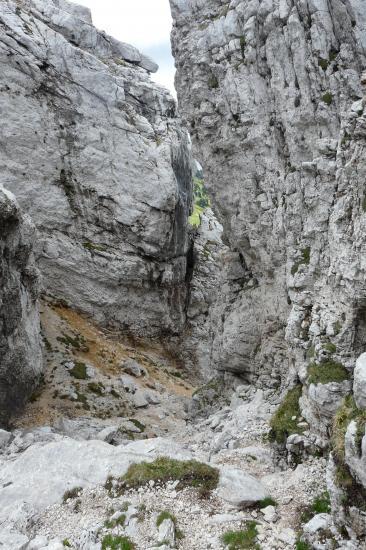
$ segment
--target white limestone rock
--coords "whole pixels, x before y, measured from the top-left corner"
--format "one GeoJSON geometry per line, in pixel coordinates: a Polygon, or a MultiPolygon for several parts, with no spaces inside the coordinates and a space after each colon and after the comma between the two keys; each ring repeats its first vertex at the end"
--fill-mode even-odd
{"type": "Polygon", "coordinates": [[[38,229],[37,254],[45,290],[54,297],[94,317],[97,322],[145,336],[180,333],[185,320],[186,282],[186,257],[188,249],[188,219],[191,203],[191,163],[189,137],[177,118],[175,102],[168,92],[150,80],[149,73],[157,66],[132,46],[121,43],[92,26],[89,11],[64,0],[8,0],[0,3],[0,63],[1,111],[7,113],[0,120],[0,163],[3,182],[17,197],[21,205],[31,216],[38,229]]]}
{"type": "Polygon", "coordinates": [[[172,40],[177,69],[176,83],[181,113],[191,131],[194,153],[202,165],[214,212],[223,227],[223,241],[230,248],[224,259],[225,281],[216,297],[213,343],[210,351],[211,367],[240,373],[247,383],[259,379],[258,384],[278,386],[286,378],[292,364],[300,376],[310,361],[304,354],[312,345],[319,356],[331,353],[322,347],[327,343],[336,347],[336,360],[350,367],[366,341],[363,300],[365,273],[363,253],[366,220],[363,208],[365,165],[365,125],[360,78],[366,64],[365,50],[366,34],[364,2],[353,0],[351,10],[340,0],[318,3],[295,0],[291,2],[265,2],[237,0],[224,6],[221,0],[170,0],[174,24],[172,40]]]}
{"type": "Polygon", "coordinates": [[[356,360],[356,365],[354,371],[354,378],[353,391],[356,404],[358,408],[362,409],[366,409],[366,353],[364,353],[356,360]]]}
{"type": "Polygon", "coordinates": [[[217,491],[218,496],[234,506],[239,508],[252,505],[264,499],[269,494],[262,483],[254,477],[240,470],[234,468],[224,467],[220,471],[220,476],[219,485],[217,491]]]}
{"type": "Polygon", "coordinates": [[[173,521],[169,518],[164,520],[163,520],[159,527],[158,532],[158,542],[163,543],[165,542],[167,546],[173,548],[175,545],[175,525],[173,521]]]}

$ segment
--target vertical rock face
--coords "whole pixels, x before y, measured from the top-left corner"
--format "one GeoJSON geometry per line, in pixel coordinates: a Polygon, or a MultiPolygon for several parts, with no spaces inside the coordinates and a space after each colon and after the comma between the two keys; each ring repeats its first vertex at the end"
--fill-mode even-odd
{"type": "Polygon", "coordinates": [[[128,44],[122,43],[93,28],[89,10],[63,0],[5,0],[0,7],[0,107],[3,114],[0,123],[0,165],[4,185],[14,192],[22,206],[31,216],[38,229],[37,256],[48,293],[93,316],[99,322],[124,328],[136,334],[150,335],[179,332],[185,320],[186,285],[187,220],[191,203],[191,164],[188,134],[182,129],[176,114],[175,104],[168,92],[151,82],[149,73],[157,70],[155,63],[128,44]]]}
{"type": "Polygon", "coordinates": [[[366,347],[365,271],[364,258],[366,216],[363,160],[363,108],[360,76],[365,65],[366,31],[366,11],[363,2],[343,0],[326,1],[274,0],[262,1],[170,0],[174,22],[172,39],[177,68],[176,81],[181,112],[190,129],[197,157],[203,166],[214,209],[224,227],[224,238],[232,252],[236,289],[222,298],[222,314],[217,320],[213,355],[215,367],[238,372],[249,378],[262,378],[267,384],[276,384],[291,372],[305,381],[309,363],[336,362],[351,368],[356,356],[366,347]],[[347,113],[354,102],[350,118],[347,113]]]}
{"type": "Polygon", "coordinates": [[[14,412],[31,392],[38,380],[42,369],[42,357],[40,341],[40,329],[38,307],[38,272],[35,267],[33,255],[33,249],[35,229],[27,217],[23,217],[12,194],[0,187],[0,342],[0,426],[6,423],[10,413],[14,412]]]}

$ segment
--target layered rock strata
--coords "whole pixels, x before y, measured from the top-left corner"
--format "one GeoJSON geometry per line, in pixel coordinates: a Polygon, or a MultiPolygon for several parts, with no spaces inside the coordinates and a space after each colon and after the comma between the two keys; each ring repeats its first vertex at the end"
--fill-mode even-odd
{"type": "Polygon", "coordinates": [[[35,235],[35,229],[28,218],[22,215],[13,195],[0,186],[0,426],[6,424],[11,413],[15,412],[23,403],[25,399],[32,391],[40,377],[42,369],[42,356],[38,307],[39,281],[33,255],[33,247],[35,235]]]}
{"type": "Polygon", "coordinates": [[[181,126],[176,114],[175,102],[168,92],[152,82],[148,73],[158,70],[156,64],[133,47],[118,41],[97,30],[92,24],[89,10],[63,0],[6,0],[0,5],[0,104],[3,115],[0,122],[0,165],[4,184],[15,193],[20,203],[31,216],[38,229],[37,255],[46,291],[52,296],[94,317],[99,323],[115,326],[143,336],[179,332],[185,320],[186,290],[187,221],[191,202],[191,165],[188,134],[181,126]]]}

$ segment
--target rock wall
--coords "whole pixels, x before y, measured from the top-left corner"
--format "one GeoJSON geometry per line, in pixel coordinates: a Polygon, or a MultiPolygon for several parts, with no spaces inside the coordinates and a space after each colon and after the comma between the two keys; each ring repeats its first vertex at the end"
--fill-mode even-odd
{"type": "Polygon", "coordinates": [[[235,279],[239,284],[235,292],[221,292],[217,299],[216,333],[213,340],[212,367],[232,371],[260,385],[287,385],[297,380],[303,384],[298,425],[287,434],[287,450],[296,455],[330,445],[332,452],[328,467],[327,480],[337,527],[345,528],[350,536],[364,542],[366,534],[365,493],[365,356],[360,359],[353,377],[357,357],[366,350],[366,268],[365,261],[366,200],[365,179],[366,111],[364,95],[366,56],[366,6],[359,0],[260,0],[227,2],[216,0],[170,0],[174,19],[172,39],[177,68],[177,87],[181,112],[191,131],[196,156],[203,166],[215,213],[224,227],[224,240],[231,250],[231,264],[241,267],[235,279]]]}
{"type": "MultiPolygon", "coordinates": [[[[352,368],[355,358],[366,343],[364,272],[363,259],[365,213],[363,207],[362,172],[355,182],[355,164],[346,167],[341,181],[336,173],[349,162],[345,153],[349,147],[349,130],[338,139],[351,105],[362,98],[360,75],[365,66],[366,10],[359,1],[270,0],[266,1],[170,0],[174,22],[172,40],[177,69],[176,82],[181,113],[191,132],[196,156],[203,166],[215,213],[224,227],[224,240],[230,248],[237,275],[237,292],[224,295],[214,343],[213,366],[238,373],[252,380],[259,378],[263,383],[277,385],[287,377],[306,379],[309,362],[331,360],[352,368]]],[[[354,117],[361,107],[356,103],[354,117]]]]}
{"type": "Polygon", "coordinates": [[[35,230],[29,219],[22,215],[13,195],[0,186],[0,370],[0,426],[6,424],[10,414],[23,404],[25,398],[29,396],[39,379],[42,369],[42,356],[40,338],[40,328],[38,308],[38,299],[39,289],[38,272],[35,267],[33,253],[35,230]]]}
{"type": "Polygon", "coordinates": [[[149,73],[157,70],[156,64],[130,45],[119,42],[93,27],[89,10],[63,0],[5,0],[0,6],[0,109],[7,114],[0,119],[0,166],[4,185],[14,192],[22,206],[30,214],[38,229],[37,256],[46,291],[51,295],[94,317],[98,323],[116,326],[144,336],[180,332],[185,320],[186,290],[187,220],[191,204],[191,160],[188,134],[181,126],[176,114],[175,102],[168,92],[152,82],[149,73]]]}

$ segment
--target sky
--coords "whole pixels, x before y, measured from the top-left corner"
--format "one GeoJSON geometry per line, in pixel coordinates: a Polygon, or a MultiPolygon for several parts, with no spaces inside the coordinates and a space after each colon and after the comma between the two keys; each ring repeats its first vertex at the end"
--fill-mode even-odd
{"type": "Polygon", "coordinates": [[[171,54],[170,41],[170,32],[172,24],[169,5],[169,0],[72,0],[76,3],[84,5],[91,9],[94,25],[101,30],[124,42],[131,44],[154,59],[159,65],[159,71],[152,75],[152,79],[165,86],[175,95],[174,84],[174,61],[171,54]]]}

